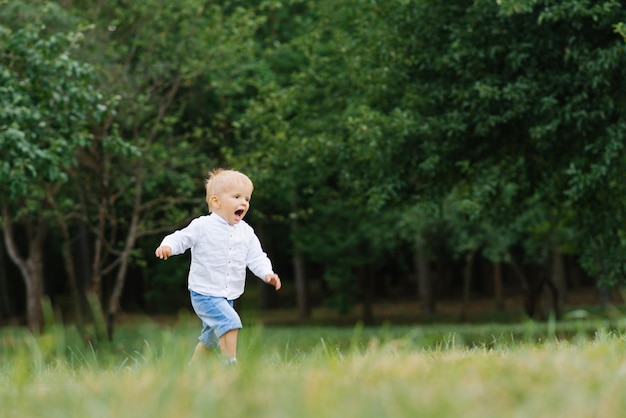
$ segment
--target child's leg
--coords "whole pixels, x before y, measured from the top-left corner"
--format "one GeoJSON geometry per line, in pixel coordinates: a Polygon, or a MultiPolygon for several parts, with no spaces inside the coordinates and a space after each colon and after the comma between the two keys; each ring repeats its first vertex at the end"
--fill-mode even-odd
{"type": "MultiPolygon", "coordinates": [[[[204,325],[203,331],[199,341],[208,347],[219,347],[225,362],[236,362],[237,340],[238,331],[242,326],[240,318],[233,306],[233,302],[221,297],[214,297],[201,295],[191,291],[192,306],[204,325]]],[[[202,347],[196,346],[193,357],[202,352],[202,347]]]]}
{"type": "Polygon", "coordinates": [[[212,350],[207,347],[203,342],[199,342],[196,346],[193,353],[191,360],[191,362],[194,362],[199,359],[208,357],[212,352],[212,350]]]}
{"type": "Polygon", "coordinates": [[[199,359],[204,359],[208,358],[211,353],[216,351],[219,346],[219,340],[215,334],[214,330],[207,324],[203,321],[203,328],[201,334],[198,339],[199,339],[199,343],[195,346],[193,354],[190,363],[192,363],[199,359]]]}
{"type": "Polygon", "coordinates": [[[237,345],[238,329],[235,329],[228,331],[219,338],[219,343],[222,355],[222,357],[226,360],[236,359],[237,345]]]}

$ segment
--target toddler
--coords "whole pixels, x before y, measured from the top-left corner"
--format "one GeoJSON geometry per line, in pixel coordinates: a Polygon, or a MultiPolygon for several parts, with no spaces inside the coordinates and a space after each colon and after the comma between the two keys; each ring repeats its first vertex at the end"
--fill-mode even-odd
{"type": "Polygon", "coordinates": [[[244,174],[233,170],[217,169],[210,173],[205,185],[207,202],[210,214],[196,218],[186,227],[165,237],[155,252],[157,257],[164,260],[171,256],[184,253],[187,249],[191,249],[191,262],[188,278],[188,286],[193,309],[202,321],[203,328],[193,354],[192,361],[208,349],[219,350],[226,365],[236,363],[237,340],[238,332],[242,327],[241,319],[233,307],[234,300],[243,294],[246,275],[246,268],[277,290],[281,289],[281,280],[273,270],[272,265],[253,230],[243,219],[249,209],[250,201],[253,190],[253,182],[244,174]]]}

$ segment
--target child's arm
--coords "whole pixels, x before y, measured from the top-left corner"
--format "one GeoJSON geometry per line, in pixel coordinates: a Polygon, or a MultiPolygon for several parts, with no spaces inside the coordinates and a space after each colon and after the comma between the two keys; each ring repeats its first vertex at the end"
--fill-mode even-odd
{"type": "Polygon", "coordinates": [[[172,253],[172,249],[170,246],[166,245],[162,245],[155,250],[155,255],[159,258],[165,260],[167,260],[172,253]]]}
{"type": "Polygon", "coordinates": [[[281,281],[278,275],[274,273],[272,274],[267,274],[265,277],[265,282],[269,284],[274,286],[276,291],[278,291],[281,287],[281,281]]]}
{"type": "Polygon", "coordinates": [[[166,236],[161,242],[159,246],[155,251],[155,256],[166,261],[170,256],[184,253],[188,249],[192,247],[196,242],[198,237],[202,231],[202,223],[200,218],[196,218],[186,227],[166,236]]]}

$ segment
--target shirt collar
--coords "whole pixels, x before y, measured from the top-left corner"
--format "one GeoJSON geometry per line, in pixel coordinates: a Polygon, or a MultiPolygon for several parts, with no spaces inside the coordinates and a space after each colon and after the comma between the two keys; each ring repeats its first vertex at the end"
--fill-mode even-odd
{"type": "Polygon", "coordinates": [[[238,226],[238,224],[234,225],[231,225],[223,218],[221,216],[214,213],[210,213],[209,215],[212,219],[221,224],[229,227],[233,227],[233,228],[238,226]]]}

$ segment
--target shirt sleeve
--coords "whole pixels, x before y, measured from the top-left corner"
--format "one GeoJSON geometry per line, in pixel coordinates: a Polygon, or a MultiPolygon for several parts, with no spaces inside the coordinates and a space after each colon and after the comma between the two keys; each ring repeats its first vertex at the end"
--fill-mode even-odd
{"type": "Polygon", "coordinates": [[[161,242],[161,246],[166,245],[172,247],[172,255],[177,255],[182,254],[196,243],[200,232],[200,223],[198,219],[194,219],[188,226],[171,234],[166,236],[161,242]]]}
{"type": "Polygon", "coordinates": [[[264,281],[267,274],[273,274],[272,264],[267,255],[263,250],[260,241],[252,229],[250,229],[249,248],[246,260],[247,267],[249,268],[252,273],[264,281]]]}

